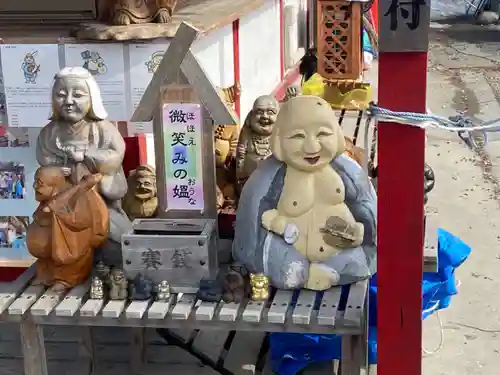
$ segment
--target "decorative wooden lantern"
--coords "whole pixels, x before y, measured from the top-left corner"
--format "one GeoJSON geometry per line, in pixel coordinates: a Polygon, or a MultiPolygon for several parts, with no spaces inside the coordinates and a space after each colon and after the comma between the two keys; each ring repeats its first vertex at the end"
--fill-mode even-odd
{"type": "Polygon", "coordinates": [[[362,8],[360,2],[354,2],[330,0],[317,0],[317,41],[318,73],[324,78],[328,80],[357,80],[360,76],[362,72],[362,58],[361,47],[362,36],[361,32],[362,28],[362,8]]]}

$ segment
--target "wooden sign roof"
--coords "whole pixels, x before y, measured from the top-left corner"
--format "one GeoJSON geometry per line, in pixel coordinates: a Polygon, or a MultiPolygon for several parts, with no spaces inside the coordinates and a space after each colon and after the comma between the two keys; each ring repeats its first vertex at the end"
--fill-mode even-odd
{"type": "Polygon", "coordinates": [[[151,121],[154,113],[160,104],[162,87],[166,86],[174,82],[180,69],[188,81],[195,91],[199,99],[209,113],[213,121],[217,124],[223,124],[227,125],[238,124],[238,118],[234,111],[225,104],[218,92],[199,63],[197,59],[190,50],[191,46],[199,34],[199,30],[184,21],[180,26],[174,38],[171,42],[150,82],[141,99],[131,119],[132,122],[144,122],[151,121]]]}

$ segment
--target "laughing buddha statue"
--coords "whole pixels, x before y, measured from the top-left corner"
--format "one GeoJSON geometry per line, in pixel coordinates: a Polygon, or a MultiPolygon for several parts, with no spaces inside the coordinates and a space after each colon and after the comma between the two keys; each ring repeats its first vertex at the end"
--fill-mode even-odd
{"type": "Polygon", "coordinates": [[[358,163],[345,154],[345,141],[334,112],[325,100],[313,96],[298,96],[286,101],[279,113],[271,137],[272,156],[263,162],[245,184],[241,195],[236,219],[233,252],[235,260],[244,263],[251,273],[264,273],[275,287],[286,289],[305,288],[313,290],[325,290],[335,285],[347,284],[372,276],[376,266],[376,195],[364,172],[358,163]]]}

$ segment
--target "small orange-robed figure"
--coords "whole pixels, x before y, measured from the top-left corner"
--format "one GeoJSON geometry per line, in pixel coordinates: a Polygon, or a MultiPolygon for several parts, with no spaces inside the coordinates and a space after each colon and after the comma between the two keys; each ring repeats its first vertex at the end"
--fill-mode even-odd
{"type": "Polygon", "coordinates": [[[36,283],[51,286],[53,291],[62,291],[83,282],[88,278],[92,268],[93,260],[93,250],[106,240],[109,228],[109,214],[105,203],[94,186],[102,179],[102,174],[85,175],[78,184],[74,185],[70,183],[64,175],[61,167],[41,167],[36,171],[34,184],[35,198],[40,203],[33,216],[33,222],[29,225],[27,233],[27,246],[31,254],[38,259],[36,266],[36,283]]]}

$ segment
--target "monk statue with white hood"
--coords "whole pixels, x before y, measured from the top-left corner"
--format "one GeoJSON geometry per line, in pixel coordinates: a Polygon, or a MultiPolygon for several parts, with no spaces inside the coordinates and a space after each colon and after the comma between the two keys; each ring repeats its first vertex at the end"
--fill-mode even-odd
{"type": "Polygon", "coordinates": [[[108,121],[98,85],[90,72],[80,67],[66,67],[56,74],[53,86],[52,97],[53,113],[49,123],[43,127],[38,137],[36,155],[40,167],[59,166],[73,185],[79,184],[83,176],[99,173],[102,177],[97,186],[98,191],[108,207],[110,224],[108,241],[101,247],[102,255],[109,265],[121,266],[121,253],[120,246],[122,233],[131,230],[131,223],[121,206],[121,201],[127,191],[127,183],[122,166],[125,150],[125,142],[115,125],[108,121]]]}
{"type": "Polygon", "coordinates": [[[334,112],[325,100],[312,96],[299,96],[290,99],[282,106],[271,136],[271,147],[273,155],[261,163],[245,184],[240,198],[235,227],[235,238],[233,244],[233,255],[236,261],[242,262],[251,273],[264,273],[275,287],[287,289],[304,288],[314,290],[325,290],[335,285],[347,284],[372,276],[376,267],[376,194],[360,165],[344,153],[345,141],[334,112]]]}

